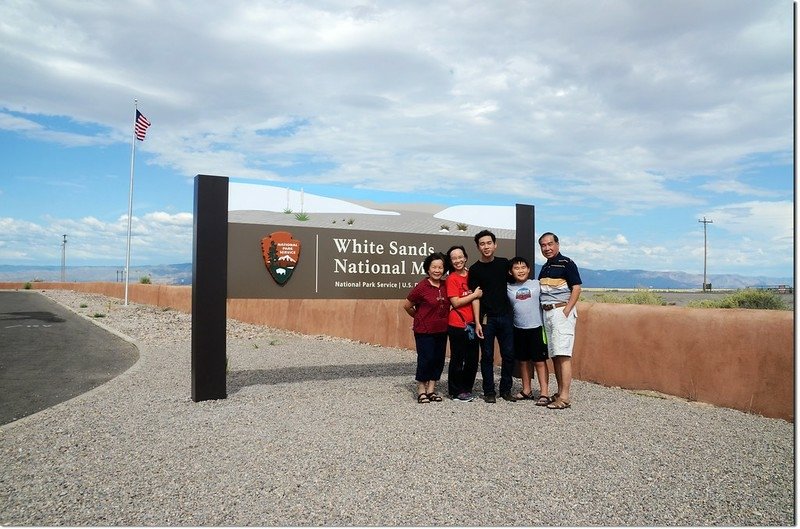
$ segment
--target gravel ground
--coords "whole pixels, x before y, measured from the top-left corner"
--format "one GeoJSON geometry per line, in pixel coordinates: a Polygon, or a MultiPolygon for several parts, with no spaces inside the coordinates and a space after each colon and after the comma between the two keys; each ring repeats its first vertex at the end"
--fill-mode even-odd
{"type": "Polygon", "coordinates": [[[131,338],[140,349],[140,361],[124,374],[91,392],[0,428],[0,525],[248,526],[349,525],[364,526],[518,526],[655,525],[794,526],[794,427],[789,423],[736,411],[575,381],[571,410],[555,411],[534,406],[532,402],[464,403],[449,401],[419,405],[414,400],[414,353],[321,336],[308,336],[228,321],[228,399],[195,403],[190,400],[190,315],[143,305],[122,306],[119,300],[68,291],[47,291],[46,295],[81,314],[106,313],[101,325],[131,338]]]}

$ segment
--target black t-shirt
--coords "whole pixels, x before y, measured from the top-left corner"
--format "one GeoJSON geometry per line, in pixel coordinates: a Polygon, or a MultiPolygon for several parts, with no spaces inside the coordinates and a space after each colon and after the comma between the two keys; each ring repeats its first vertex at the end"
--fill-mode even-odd
{"type": "Polygon", "coordinates": [[[487,263],[479,261],[470,266],[468,276],[468,284],[470,289],[475,290],[479,285],[483,292],[480,302],[480,318],[485,315],[494,316],[500,316],[510,314],[511,308],[507,295],[508,273],[509,260],[503,257],[495,257],[491,262],[487,263]]]}

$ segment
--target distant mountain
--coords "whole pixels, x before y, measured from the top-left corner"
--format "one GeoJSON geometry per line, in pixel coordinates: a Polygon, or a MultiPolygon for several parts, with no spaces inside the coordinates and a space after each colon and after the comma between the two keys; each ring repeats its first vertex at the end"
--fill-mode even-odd
{"type": "MultiPolygon", "coordinates": [[[[139,283],[142,277],[149,277],[152,283],[179,285],[189,285],[192,281],[192,263],[187,263],[178,264],[131,267],[129,283],[139,283]]],[[[0,265],[0,282],[55,281],[61,281],[61,266],[41,266],[35,267],[20,265],[0,265]]],[[[89,282],[98,281],[105,282],[124,281],[124,267],[100,266],[67,266],[66,271],[66,280],[70,282],[89,282]]]]}
{"type": "MultiPolygon", "coordinates": [[[[703,275],[683,272],[667,271],[658,272],[641,270],[595,270],[582,268],[580,271],[584,288],[644,288],[667,289],[702,289],[703,275]]],[[[149,277],[152,283],[176,285],[189,285],[192,281],[192,263],[187,263],[165,265],[132,267],[130,273],[130,283],[138,283],[142,277],[149,277]]],[[[61,266],[47,266],[33,267],[21,265],[0,265],[0,282],[53,281],[60,281],[61,273],[61,266]]],[[[745,276],[730,274],[710,274],[708,280],[714,289],[731,289],[755,286],[794,285],[794,279],[790,277],[745,276]]],[[[66,267],[66,280],[77,282],[104,281],[111,282],[124,280],[123,267],[95,266],[66,267]]],[[[537,275],[541,267],[535,265],[537,275]]]]}

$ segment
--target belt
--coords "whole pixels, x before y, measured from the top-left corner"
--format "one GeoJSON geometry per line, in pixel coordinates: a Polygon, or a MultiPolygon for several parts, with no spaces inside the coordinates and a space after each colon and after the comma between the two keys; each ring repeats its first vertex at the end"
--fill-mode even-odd
{"type": "Polygon", "coordinates": [[[560,302],[562,303],[548,304],[544,304],[542,305],[542,309],[546,311],[549,311],[553,309],[563,307],[567,305],[567,303],[565,302],[560,302]]]}

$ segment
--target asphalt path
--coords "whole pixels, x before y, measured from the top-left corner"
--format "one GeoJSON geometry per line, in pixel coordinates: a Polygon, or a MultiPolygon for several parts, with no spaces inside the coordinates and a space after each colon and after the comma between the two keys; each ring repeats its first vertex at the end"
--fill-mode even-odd
{"type": "Polygon", "coordinates": [[[134,345],[38,293],[31,291],[0,291],[0,424],[9,423],[75,397],[103,384],[131,367],[138,359],[138,350],[134,345]]]}

